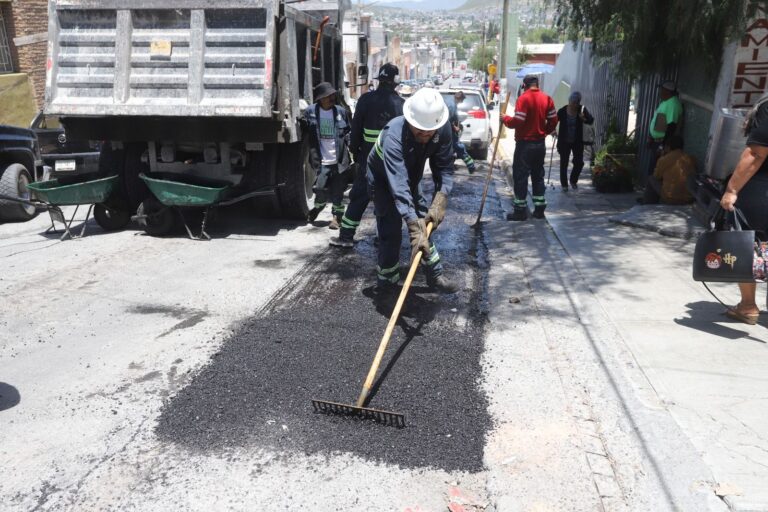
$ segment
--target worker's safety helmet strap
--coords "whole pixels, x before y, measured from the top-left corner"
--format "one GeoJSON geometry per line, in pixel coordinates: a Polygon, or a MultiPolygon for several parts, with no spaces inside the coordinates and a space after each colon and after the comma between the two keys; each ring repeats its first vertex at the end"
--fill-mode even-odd
{"type": "Polygon", "coordinates": [[[420,130],[428,131],[437,130],[447,122],[449,115],[448,109],[440,93],[436,89],[423,88],[418,90],[415,94],[406,100],[403,106],[403,113],[406,120],[410,125],[420,130]]]}

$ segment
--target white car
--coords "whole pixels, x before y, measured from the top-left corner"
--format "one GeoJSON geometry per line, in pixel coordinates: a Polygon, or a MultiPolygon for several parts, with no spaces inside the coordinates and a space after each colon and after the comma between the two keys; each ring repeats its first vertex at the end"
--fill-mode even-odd
{"type": "MultiPolygon", "coordinates": [[[[459,139],[465,146],[472,157],[481,160],[487,160],[489,147],[492,137],[489,108],[486,104],[482,91],[477,89],[461,89],[465,96],[464,100],[457,105],[458,117],[463,129],[459,139]]],[[[454,101],[454,94],[458,91],[455,89],[439,90],[446,100],[454,101]]]]}

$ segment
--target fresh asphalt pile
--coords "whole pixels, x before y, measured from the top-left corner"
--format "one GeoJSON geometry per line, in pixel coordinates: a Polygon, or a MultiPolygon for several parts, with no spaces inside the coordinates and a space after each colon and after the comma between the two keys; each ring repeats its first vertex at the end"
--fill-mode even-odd
{"type": "MultiPolygon", "coordinates": [[[[196,450],[208,451],[254,445],[286,453],[328,454],[344,451],[367,459],[408,467],[433,467],[448,470],[481,471],[485,434],[490,426],[486,398],[480,388],[481,370],[480,359],[484,342],[488,261],[482,231],[471,228],[482,189],[482,179],[457,177],[448,217],[435,236],[449,274],[463,286],[460,292],[451,296],[434,295],[425,287],[423,273],[418,273],[375,383],[369,407],[404,413],[407,427],[399,429],[365,421],[314,413],[310,402],[314,398],[354,404],[397,297],[378,297],[372,292],[376,264],[370,223],[366,240],[347,253],[328,248],[311,261],[255,317],[244,322],[186,388],[167,403],[158,422],[157,433],[162,440],[196,450]]],[[[498,215],[491,200],[486,216],[498,215]]],[[[405,249],[401,261],[408,261],[405,249]]]]}

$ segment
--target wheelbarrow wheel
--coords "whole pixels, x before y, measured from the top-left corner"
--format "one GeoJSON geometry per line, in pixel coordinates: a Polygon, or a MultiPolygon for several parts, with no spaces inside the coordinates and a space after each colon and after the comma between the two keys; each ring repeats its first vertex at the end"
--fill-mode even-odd
{"type": "Polygon", "coordinates": [[[102,204],[95,204],[93,214],[96,221],[99,226],[106,231],[114,231],[121,230],[129,224],[131,215],[126,211],[122,210],[112,209],[102,204]]]}
{"type": "Polygon", "coordinates": [[[144,217],[139,222],[146,233],[152,236],[163,236],[168,234],[174,227],[174,217],[171,209],[163,205],[153,198],[148,198],[141,202],[137,210],[137,216],[144,217]]]}

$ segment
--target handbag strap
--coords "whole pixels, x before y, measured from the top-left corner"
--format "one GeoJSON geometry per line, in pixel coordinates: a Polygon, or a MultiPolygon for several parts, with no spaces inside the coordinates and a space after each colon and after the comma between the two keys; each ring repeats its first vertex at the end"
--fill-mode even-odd
{"type": "Polygon", "coordinates": [[[712,216],[709,223],[711,232],[717,230],[718,223],[726,220],[729,215],[732,219],[732,225],[735,231],[751,230],[751,229],[743,213],[739,209],[734,207],[732,211],[727,211],[720,206],[712,216]]]}
{"type": "Polygon", "coordinates": [[[733,213],[734,223],[734,227],[739,231],[746,229],[749,230],[750,227],[743,213],[738,208],[734,208],[733,213]]]}
{"type": "Polygon", "coordinates": [[[701,281],[702,284],[706,289],[720,304],[729,309],[731,307],[727,305],[717,297],[707,285],[705,281],[701,281]]]}

